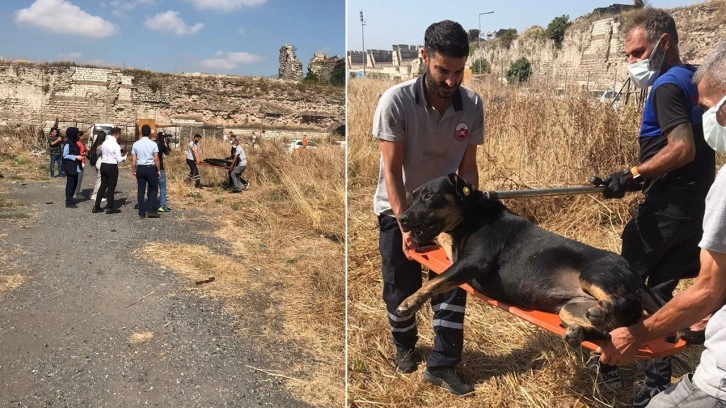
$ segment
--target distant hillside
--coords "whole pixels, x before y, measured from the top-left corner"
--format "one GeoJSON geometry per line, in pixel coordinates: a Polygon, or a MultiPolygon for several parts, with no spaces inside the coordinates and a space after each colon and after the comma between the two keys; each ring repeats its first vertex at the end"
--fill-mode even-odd
{"type": "MultiPolygon", "coordinates": [[[[482,43],[482,54],[475,54],[472,59],[482,57],[490,64],[492,74],[502,78],[512,62],[524,56],[529,60],[533,69],[533,78],[546,79],[560,86],[574,83],[594,89],[605,89],[620,86],[627,77],[627,64],[623,55],[624,46],[621,29],[622,19],[627,18],[628,6],[614,5],[607,8],[598,9],[587,15],[575,19],[567,30],[561,48],[557,48],[554,42],[539,35],[533,35],[534,29],[520,34],[507,48],[500,40],[493,40],[482,43]]],[[[726,39],[726,0],[713,0],[692,6],[669,9],[674,17],[679,31],[681,55],[685,62],[698,64],[717,43],[726,39]]]]}

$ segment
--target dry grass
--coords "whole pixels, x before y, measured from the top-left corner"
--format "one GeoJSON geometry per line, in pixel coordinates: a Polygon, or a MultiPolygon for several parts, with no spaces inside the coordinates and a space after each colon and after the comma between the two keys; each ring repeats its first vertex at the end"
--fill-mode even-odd
{"type": "MultiPolygon", "coordinates": [[[[383,406],[454,407],[606,407],[627,405],[637,388],[628,386],[641,377],[634,365],[620,369],[627,387],[619,392],[594,387],[594,375],[583,367],[587,354],[567,347],[560,338],[506,313],[470,299],[466,317],[464,357],[460,370],[476,386],[476,396],[459,399],[422,381],[422,370],[407,376],[395,374],[392,361],[393,350],[381,294],[380,261],[377,246],[377,226],[371,203],[378,172],[379,155],[378,144],[371,136],[371,121],[378,97],[391,83],[355,79],[349,83],[348,126],[349,218],[348,271],[349,321],[348,361],[349,379],[348,404],[353,407],[383,406]]],[[[590,175],[600,175],[636,162],[638,113],[632,106],[617,112],[574,91],[558,96],[535,86],[525,92],[496,84],[478,83],[474,87],[484,99],[486,140],[478,155],[481,188],[486,189],[515,189],[586,183],[590,175]]],[[[619,252],[621,231],[638,199],[637,194],[618,201],[604,201],[598,196],[562,197],[508,201],[507,205],[514,211],[531,219],[547,229],[595,246],[619,252]]],[[[419,346],[428,352],[432,347],[431,310],[427,306],[418,316],[420,337],[419,346]]],[[[700,352],[697,348],[685,354],[693,365],[700,352]]]]}
{"type": "Polygon", "coordinates": [[[23,275],[17,274],[10,275],[0,275],[0,294],[6,291],[13,290],[19,288],[23,284],[26,279],[23,275]]]}
{"type": "Polygon", "coordinates": [[[0,172],[5,178],[15,181],[41,180],[48,178],[49,156],[47,150],[47,136],[42,129],[34,126],[14,126],[2,125],[0,129],[0,172]]]}
{"type": "Polygon", "coordinates": [[[135,345],[139,344],[146,343],[153,339],[154,335],[153,332],[147,331],[143,332],[138,332],[132,333],[129,337],[128,342],[135,345]]]}
{"type": "MultiPolygon", "coordinates": [[[[250,164],[244,175],[251,183],[250,189],[241,194],[229,194],[217,186],[226,178],[227,171],[201,166],[202,190],[193,189],[186,181],[188,169],[181,151],[166,160],[169,205],[176,217],[185,217],[185,208],[204,208],[204,221],[214,225],[214,236],[226,243],[222,248],[176,243],[173,256],[168,253],[169,243],[153,243],[144,248],[149,260],[160,262],[191,281],[199,281],[214,276],[215,282],[192,287],[202,296],[213,296],[223,300],[228,310],[245,322],[246,305],[252,298],[267,306],[262,319],[268,322],[254,334],[240,328],[240,335],[272,336],[291,345],[301,357],[287,364],[285,372],[275,371],[275,375],[286,379],[286,385],[295,396],[316,406],[342,406],[344,398],[344,312],[345,308],[344,233],[345,192],[344,175],[344,151],[337,146],[326,146],[313,150],[285,153],[282,144],[265,141],[260,149],[245,148],[250,164]]],[[[220,158],[229,154],[229,144],[203,139],[200,156],[220,158]]]]}

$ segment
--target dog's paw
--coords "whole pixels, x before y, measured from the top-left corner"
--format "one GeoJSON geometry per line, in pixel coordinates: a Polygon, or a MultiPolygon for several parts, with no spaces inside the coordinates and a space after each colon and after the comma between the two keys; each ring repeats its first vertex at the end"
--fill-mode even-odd
{"type": "Polygon", "coordinates": [[[585,336],[583,327],[578,325],[569,326],[566,330],[563,337],[566,343],[572,347],[579,347],[583,340],[585,336]]]}
{"type": "Polygon", "coordinates": [[[594,326],[598,326],[602,325],[605,321],[606,315],[606,311],[599,307],[590,307],[586,312],[586,317],[590,322],[594,326]]]}
{"type": "Polygon", "coordinates": [[[396,310],[396,314],[400,317],[404,318],[408,318],[414,315],[418,310],[421,306],[421,304],[416,297],[410,296],[401,303],[396,310]]]}
{"type": "Polygon", "coordinates": [[[605,300],[601,300],[597,302],[599,306],[606,314],[610,314],[614,313],[615,307],[612,302],[605,300]]]}
{"type": "Polygon", "coordinates": [[[690,345],[702,345],[705,341],[705,331],[702,330],[696,331],[689,329],[685,329],[677,332],[677,338],[682,339],[690,345]]]}

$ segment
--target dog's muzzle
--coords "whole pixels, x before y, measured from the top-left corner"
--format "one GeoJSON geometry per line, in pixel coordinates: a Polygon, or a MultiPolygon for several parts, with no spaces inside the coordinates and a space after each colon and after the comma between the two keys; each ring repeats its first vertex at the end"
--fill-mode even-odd
{"type": "Polygon", "coordinates": [[[399,219],[403,231],[411,233],[412,238],[415,243],[420,244],[430,243],[441,231],[441,226],[437,223],[426,225],[420,222],[416,222],[415,217],[411,217],[410,214],[404,213],[399,219]]]}

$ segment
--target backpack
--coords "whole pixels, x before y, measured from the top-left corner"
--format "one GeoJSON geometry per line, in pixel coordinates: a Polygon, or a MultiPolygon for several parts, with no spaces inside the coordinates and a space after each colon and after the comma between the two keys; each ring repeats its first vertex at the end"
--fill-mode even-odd
{"type": "Polygon", "coordinates": [[[90,149],[89,149],[86,155],[88,159],[91,166],[95,166],[97,162],[98,158],[98,153],[97,155],[96,149],[92,148],[90,149]]]}

